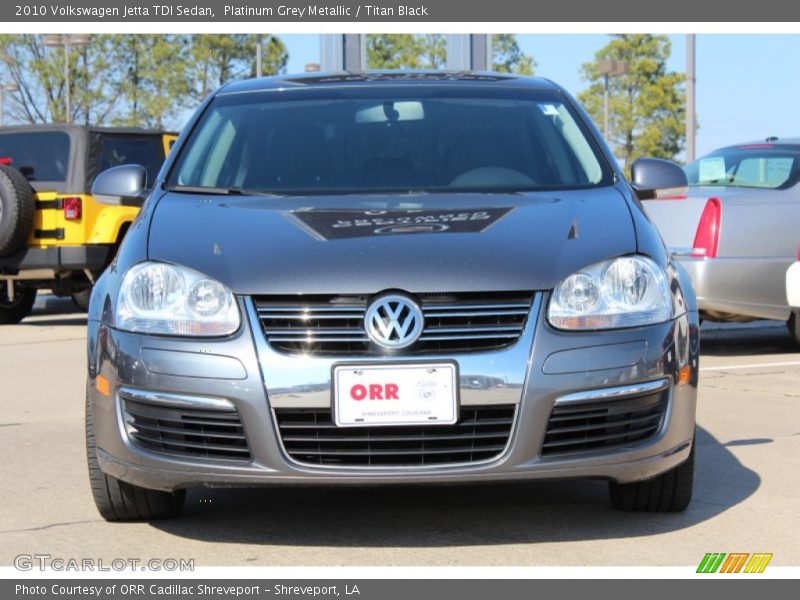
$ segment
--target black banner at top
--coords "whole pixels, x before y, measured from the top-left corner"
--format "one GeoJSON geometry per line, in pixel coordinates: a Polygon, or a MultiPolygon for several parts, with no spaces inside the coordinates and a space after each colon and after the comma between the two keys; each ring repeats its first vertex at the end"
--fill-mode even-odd
{"type": "Polygon", "coordinates": [[[485,23],[493,22],[800,22],[800,3],[783,0],[761,0],[756,3],[739,0],[672,0],[668,2],[633,0],[561,0],[557,2],[538,0],[412,0],[401,2],[394,0],[338,1],[310,0],[127,0],[123,2],[116,0],[12,0],[0,3],[0,22],[12,23],[53,22],[281,22],[363,22],[367,23],[402,22],[414,23],[441,22],[485,23]]]}

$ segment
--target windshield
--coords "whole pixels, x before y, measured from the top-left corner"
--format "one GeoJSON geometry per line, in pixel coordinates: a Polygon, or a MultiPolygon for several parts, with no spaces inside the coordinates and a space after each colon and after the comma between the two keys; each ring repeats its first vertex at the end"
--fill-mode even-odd
{"type": "Polygon", "coordinates": [[[284,93],[264,92],[217,97],[186,143],[168,180],[168,187],[232,189],[283,194],[366,193],[375,192],[524,190],[574,188],[610,183],[610,175],[581,123],[556,96],[538,99],[476,96],[474,92],[461,95],[448,90],[433,91],[416,88],[337,91],[335,97],[307,98],[309,91],[301,92],[304,98],[287,100],[284,93]],[[353,93],[369,95],[352,98],[353,93]]]}
{"type": "Polygon", "coordinates": [[[707,185],[735,187],[785,189],[800,181],[800,146],[760,144],[721,149],[686,166],[685,169],[690,185],[700,186],[707,185]]]}
{"type": "Polygon", "coordinates": [[[38,132],[24,132],[4,133],[0,134],[0,158],[7,158],[11,160],[11,165],[25,175],[29,181],[54,182],[65,182],[67,177],[69,157],[70,141],[68,134],[60,131],[38,132]]]}

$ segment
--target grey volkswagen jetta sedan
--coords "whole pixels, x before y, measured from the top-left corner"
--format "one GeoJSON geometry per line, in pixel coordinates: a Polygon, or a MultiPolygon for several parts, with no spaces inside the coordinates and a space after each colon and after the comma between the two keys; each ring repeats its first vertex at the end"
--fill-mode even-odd
{"type": "Polygon", "coordinates": [[[108,202],[145,203],[115,259],[94,287],[89,315],[87,421],[88,462],[95,501],[102,516],[110,520],[159,518],[178,514],[190,487],[289,484],[436,484],[584,477],[609,480],[612,505],[623,510],[683,510],[691,499],[698,367],[698,312],[687,274],[670,257],[639,201],[686,187],[686,175],[673,163],[644,158],[633,165],[630,185],[585,113],[565,91],[548,80],[487,73],[414,73],[325,74],[252,80],[225,85],[205,101],[185,129],[155,182],[147,182],[143,168],[128,164],[102,173],[92,192],[108,202]]]}

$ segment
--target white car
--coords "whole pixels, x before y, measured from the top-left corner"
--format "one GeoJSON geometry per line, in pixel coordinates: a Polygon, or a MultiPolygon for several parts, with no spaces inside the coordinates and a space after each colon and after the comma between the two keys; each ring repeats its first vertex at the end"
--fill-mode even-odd
{"type": "MultiPolygon", "coordinates": [[[[792,264],[787,271],[786,276],[786,291],[788,304],[792,309],[792,314],[790,318],[790,322],[797,321],[800,316],[800,247],[798,251],[797,261],[792,264]]],[[[795,324],[794,328],[790,326],[790,329],[800,344],[800,329],[795,324]]]]}

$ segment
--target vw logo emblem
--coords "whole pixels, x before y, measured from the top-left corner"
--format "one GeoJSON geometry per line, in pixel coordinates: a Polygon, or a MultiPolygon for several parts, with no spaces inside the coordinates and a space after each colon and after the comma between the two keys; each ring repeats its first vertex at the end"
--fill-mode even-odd
{"type": "Polygon", "coordinates": [[[368,337],[377,344],[387,349],[398,349],[407,347],[417,341],[423,331],[424,321],[422,312],[419,306],[408,297],[400,295],[386,295],[377,299],[368,307],[365,317],[365,327],[368,337]]]}

